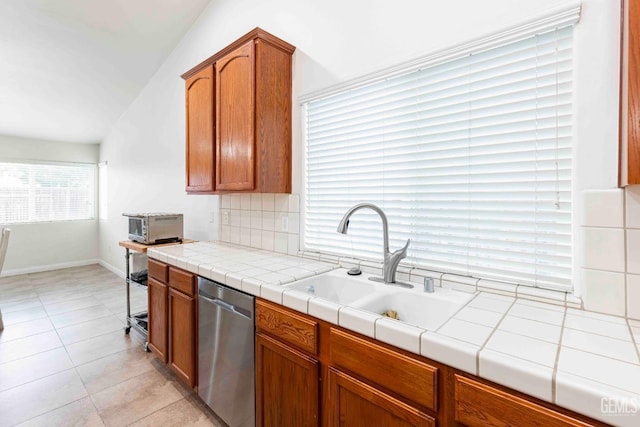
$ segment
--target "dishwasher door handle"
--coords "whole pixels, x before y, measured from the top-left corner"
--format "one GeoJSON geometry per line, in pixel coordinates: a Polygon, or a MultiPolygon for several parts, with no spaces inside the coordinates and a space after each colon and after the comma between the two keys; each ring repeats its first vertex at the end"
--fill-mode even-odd
{"type": "Polygon", "coordinates": [[[251,314],[246,310],[229,303],[218,298],[206,296],[199,292],[199,297],[203,298],[206,301],[216,305],[233,313],[247,318],[251,320],[252,318],[251,314]]]}

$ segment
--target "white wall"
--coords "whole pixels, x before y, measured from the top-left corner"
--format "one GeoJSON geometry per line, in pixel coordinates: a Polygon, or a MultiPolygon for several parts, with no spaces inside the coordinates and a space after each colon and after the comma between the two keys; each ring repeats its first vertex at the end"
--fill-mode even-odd
{"type": "MultiPolygon", "coordinates": [[[[25,224],[12,224],[8,225],[12,230],[6,257],[2,272],[2,276],[60,268],[98,262],[98,228],[96,220],[82,221],[48,222],[25,224]]],[[[75,144],[29,139],[0,135],[0,161],[43,161],[66,162],[97,163],[99,154],[98,144],[75,144]]]]}
{"type": "MultiPolygon", "coordinates": [[[[212,213],[217,211],[218,196],[186,196],[184,190],[184,85],[179,75],[227,45],[257,25],[298,47],[294,56],[293,164],[293,193],[301,193],[302,174],[299,96],[365,74],[514,26],[567,2],[554,0],[460,0],[443,2],[408,0],[399,3],[380,0],[323,1],[317,2],[294,0],[214,0],[209,5],[102,144],[101,159],[109,161],[109,219],[100,224],[101,256],[106,263],[116,266],[122,263],[116,241],[126,238],[126,223],[120,215],[123,211],[146,210],[173,210],[185,213],[185,235],[197,239],[210,239],[216,236],[217,224],[211,222],[212,213]]],[[[583,0],[583,17],[576,30],[576,114],[579,125],[576,130],[577,145],[576,190],[587,188],[612,188],[616,185],[618,101],[619,0],[583,0]]]]}

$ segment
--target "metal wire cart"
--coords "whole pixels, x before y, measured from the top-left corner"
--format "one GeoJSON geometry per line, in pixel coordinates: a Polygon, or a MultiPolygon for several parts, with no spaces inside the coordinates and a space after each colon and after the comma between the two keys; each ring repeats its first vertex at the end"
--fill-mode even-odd
{"type": "MultiPolygon", "coordinates": [[[[146,310],[138,313],[131,313],[131,293],[130,288],[131,284],[138,286],[147,286],[146,270],[131,272],[131,265],[132,251],[146,253],[149,245],[139,243],[130,241],[120,241],[118,245],[125,248],[125,276],[126,298],[126,320],[127,324],[124,328],[125,334],[129,334],[132,327],[138,332],[146,338],[148,337],[148,314],[146,310]]],[[[148,340],[144,345],[145,350],[149,352],[148,345],[148,340]]]]}
{"type": "Polygon", "coordinates": [[[183,239],[182,242],[178,242],[150,245],[140,243],[127,240],[118,242],[120,246],[125,248],[125,265],[126,305],[127,306],[126,315],[127,323],[124,329],[125,334],[129,334],[132,328],[144,336],[146,340],[144,346],[145,351],[149,351],[148,344],[148,311],[146,310],[136,313],[131,314],[131,285],[147,287],[147,270],[145,269],[131,272],[131,265],[132,251],[142,253],[146,253],[148,249],[161,246],[175,245],[194,242],[194,240],[188,239],[183,239]]]}

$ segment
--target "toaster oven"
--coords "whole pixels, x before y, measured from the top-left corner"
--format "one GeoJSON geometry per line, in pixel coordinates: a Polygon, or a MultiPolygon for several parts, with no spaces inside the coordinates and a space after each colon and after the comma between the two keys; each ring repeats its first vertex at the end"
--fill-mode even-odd
{"type": "Polygon", "coordinates": [[[128,217],[128,238],[133,241],[146,244],[156,244],[182,241],[183,237],[183,214],[161,213],[141,213],[137,214],[123,213],[123,216],[128,217]]]}

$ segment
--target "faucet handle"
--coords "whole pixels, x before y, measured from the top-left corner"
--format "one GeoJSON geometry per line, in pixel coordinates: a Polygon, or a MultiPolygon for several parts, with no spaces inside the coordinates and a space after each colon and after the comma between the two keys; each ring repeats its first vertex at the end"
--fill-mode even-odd
{"type": "Polygon", "coordinates": [[[394,255],[401,257],[399,258],[401,259],[406,257],[406,253],[410,243],[410,239],[408,239],[406,243],[403,247],[399,249],[394,252],[394,255]]]}

